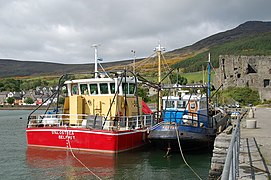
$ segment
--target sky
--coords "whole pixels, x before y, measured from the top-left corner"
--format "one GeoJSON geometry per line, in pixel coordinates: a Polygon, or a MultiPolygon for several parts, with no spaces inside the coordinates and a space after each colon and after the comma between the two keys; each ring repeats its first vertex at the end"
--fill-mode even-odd
{"type": "Polygon", "coordinates": [[[0,0],[0,59],[12,59],[28,61],[41,61],[70,64],[94,63],[94,53],[93,44],[99,44],[98,51],[98,56],[106,62],[120,60],[133,59],[135,54],[136,58],[148,57],[154,53],[154,49],[159,43],[168,51],[170,51],[190,45],[213,34],[234,28],[247,21],[257,20],[260,21],[271,21],[271,15],[270,10],[271,4],[271,0],[0,0]]]}

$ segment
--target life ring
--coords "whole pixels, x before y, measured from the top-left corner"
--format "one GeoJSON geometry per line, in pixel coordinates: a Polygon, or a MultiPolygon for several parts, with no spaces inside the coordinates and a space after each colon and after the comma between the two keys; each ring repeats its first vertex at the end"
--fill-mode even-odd
{"type": "Polygon", "coordinates": [[[196,101],[190,101],[188,105],[188,112],[191,112],[189,113],[191,117],[192,116],[196,117],[198,115],[196,113],[198,109],[198,106],[196,101]],[[194,106],[192,109],[191,106],[193,103],[194,105],[194,106]]]}

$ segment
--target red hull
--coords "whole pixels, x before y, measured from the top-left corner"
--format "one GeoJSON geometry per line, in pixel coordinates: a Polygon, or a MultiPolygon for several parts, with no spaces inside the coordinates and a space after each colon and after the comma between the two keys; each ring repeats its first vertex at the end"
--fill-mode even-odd
{"type": "Polygon", "coordinates": [[[82,128],[61,128],[50,127],[46,128],[27,128],[26,131],[28,146],[46,147],[72,149],[90,151],[97,152],[112,153],[116,153],[129,150],[134,148],[139,147],[145,144],[145,139],[147,136],[146,131],[142,130],[116,131],[118,132],[103,130],[93,130],[82,128]]]}

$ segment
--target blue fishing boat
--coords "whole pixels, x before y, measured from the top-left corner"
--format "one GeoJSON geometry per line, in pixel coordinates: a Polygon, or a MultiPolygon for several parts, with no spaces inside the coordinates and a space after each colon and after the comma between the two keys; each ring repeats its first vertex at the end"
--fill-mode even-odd
{"type": "Polygon", "coordinates": [[[151,128],[148,137],[150,141],[163,147],[169,149],[177,145],[181,146],[185,149],[190,149],[206,147],[212,147],[215,138],[218,133],[225,129],[228,124],[229,116],[224,110],[213,106],[210,102],[210,60],[208,66],[208,83],[203,85],[196,84],[190,85],[177,85],[165,87],[164,85],[161,89],[171,95],[162,97],[161,121],[151,128]]]}

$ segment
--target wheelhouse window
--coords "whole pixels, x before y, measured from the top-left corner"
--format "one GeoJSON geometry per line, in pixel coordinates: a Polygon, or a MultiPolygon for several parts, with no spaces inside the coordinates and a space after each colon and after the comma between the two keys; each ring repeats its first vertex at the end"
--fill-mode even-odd
{"type": "Polygon", "coordinates": [[[128,83],[122,83],[122,88],[123,94],[128,94],[128,83]]]}
{"type": "Polygon", "coordinates": [[[111,94],[115,94],[115,83],[110,83],[110,88],[111,94]]]}
{"type": "Polygon", "coordinates": [[[175,106],[175,101],[167,101],[166,103],[166,107],[169,108],[174,108],[175,106]]]}
{"type": "Polygon", "coordinates": [[[129,83],[129,94],[134,94],[135,92],[135,84],[131,83],[129,83]]]}
{"type": "Polygon", "coordinates": [[[186,106],[186,101],[177,101],[177,108],[185,108],[186,106]]]}
{"type": "Polygon", "coordinates": [[[103,94],[109,94],[108,89],[108,84],[106,83],[100,83],[100,93],[103,94]]]}
{"type": "Polygon", "coordinates": [[[90,94],[97,94],[98,92],[97,84],[91,84],[89,85],[90,89],[90,94]]]}
{"type": "Polygon", "coordinates": [[[71,87],[72,91],[72,95],[78,95],[78,85],[76,84],[72,84],[72,89],[71,87]]]}
{"type": "Polygon", "coordinates": [[[88,95],[88,88],[87,84],[80,84],[80,90],[82,95],[88,95]]]}
{"type": "Polygon", "coordinates": [[[122,83],[122,88],[123,94],[134,94],[135,92],[135,84],[133,83],[122,83]]]}

